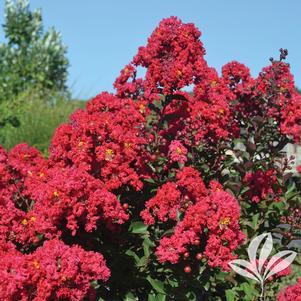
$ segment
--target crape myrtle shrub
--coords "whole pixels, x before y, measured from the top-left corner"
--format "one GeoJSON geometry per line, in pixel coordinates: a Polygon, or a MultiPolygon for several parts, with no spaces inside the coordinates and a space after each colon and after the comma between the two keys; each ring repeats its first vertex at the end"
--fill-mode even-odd
{"type": "MultiPolygon", "coordinates": [[[[193,24],[183,24],[178,18],[172,17],[162,21],[149,38],[146,47],[140,47],[132,62],[123,69],[114,83],[116,94],[101,93],[72,115],[69,122],[57,128],[50,147],[48,159],[43,158],[39,151],[25,144],[16,145],[10,152],[0,151],[0,263],[0,300],[231,300],[257,300],[256,283],[248,281],[231,271],[228,264],[231,259],[246,257],[248,242],[259,233],[271,232],[278,237],[277,251],[288,247],[290,242],[300,237],[300,177],[291,173],[294,157],[288,157],[283,150],[288,143],[301,143],[301,98],[295,92],[293,77],[285,60],[287,50],[281,50],[279,61],[271,58],[271,64],[263,69],[257,78],[252,78],[247,67],[235,61],[225,64],[220,76],[215,69],[208,66],[204,58],[205,50],[199,38],[201,34],[193,24]],[[141,67],[146,69],[145,77],[139,77],[136,70],[141,67]],[[186,93],[188,86],[194,93],[186,93]]],[[[280,291],[278,301],[295,300],[300,294],[300,279],[298,283],[280,291]]],[[[291,273],[291,267],[273,278],[274,301],[277,297],[279,279],[291,273]]]]}

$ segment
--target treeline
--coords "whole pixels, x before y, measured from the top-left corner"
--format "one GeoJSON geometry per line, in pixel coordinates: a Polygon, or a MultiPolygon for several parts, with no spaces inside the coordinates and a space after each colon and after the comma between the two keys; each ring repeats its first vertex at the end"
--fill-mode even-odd
{"type": "Polygon", "coordinates": [[[53,28],[46,31],[43,26],[41,10],[32,11],[28,0],[6,0],[5,5],[3,29],[6,41],[0,45],[0,142],[7,150],[18,143],[25,142],[38,148],[46,154],[49,142],[55,128],[62,122],[67,119],[70,114],[76,108],[83,105],[83,101],[72,101],[66,82],[67,82],[69,61],[66,55],[67,49],[63,43],[60,33],[53,28]]]}

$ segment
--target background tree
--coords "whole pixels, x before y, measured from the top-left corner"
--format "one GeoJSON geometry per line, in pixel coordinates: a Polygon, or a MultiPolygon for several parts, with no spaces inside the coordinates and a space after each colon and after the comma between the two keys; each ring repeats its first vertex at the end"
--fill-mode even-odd
{"type": "Polygon", "coordinates": [[[60,33],[53,28],[44,32],[43,27],[41,11],[37,10],[31,11],[28,0],[16,0],[18,1],[7,0],[5,6],[5,22],[3,26],[6,42],[0,45],[0,97],[1,123],[2,125],[9,121],[14,125],[18,125],[17,118],[13,116],[20,105],[15,103],[20,93],[27,93],[29,90],[44,94],[46,92],[52,91],[67,92],[66,80],[68,72],[67,70],[69,63],[66,57],[66,48],[62,42],[60,33]]]}

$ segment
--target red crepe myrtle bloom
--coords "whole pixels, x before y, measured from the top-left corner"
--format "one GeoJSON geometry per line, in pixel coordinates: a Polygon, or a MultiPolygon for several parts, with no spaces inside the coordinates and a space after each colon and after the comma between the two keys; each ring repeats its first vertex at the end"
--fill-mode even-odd
{"type": "Polygon", "coordinates": [[[299,279],[297,283],[293,285],[288,286],[287,288],[281,291],[277,298],[278,301],[301,301],[301,279],[299,279]]]}
{"type": "Polygon", "coordinates": [[[157,194],[153,198],[146,202],[146,209],[141,212],[141,216],[146,224],[151,224],[155,223],[155,217],[162,221],[166,221],[169,219],[176,220],[177,216],[177,212],[182,209],[182,210],[186,210],[189,205],[194,203],[203,195],[207,193],[205,186],[198,172],[194,169],[190,167],[184,167],[183,169],[178,171],[176,177],[176,182],[169,182],[163,185],[157,190],[157,194]]]}
{"type": "Polygon", "coordinates": [[[88,252],[76,245],[69,247],[59,240],[56,239],[45,242],[43,246],[39,248],[33,253],[25,255],[15,249],[12,245],[1,242],[0,249],[0,255],[1,269],[0,273],[1,285],[0,296],[1,300],[34,300],[38,301],[54,299],[56,300],[65,299],[77,301],[81,300],[88,294],[90,287],[90,282],[93,280],[107,281],[110,275],[110,272],[106,265],[102,255],[100,253],[88,252]]]}
{"type": "Polygon", "coordinates": [[[143,165],[138,156],[141,152],[141,147],[147,143],[147,138],[144,131],[145,121],[144,117],[139,108],[139,104],[129,99],[122,100],[108,93],[102,93],[88,103],[86,110],[79,110],[72,115],[70,119],[70,123],[60,126],[55,133],[50,149],[50,163],[65,166],[75,166],[88,172],[105,183],[108,190],[116,189],[124,185],[129,185],[138,190],[142,188],[141,175],[136,172],[143,165]]]}
{"type": "Polygon", "coordinates": [[[181,164],[184,164],[187,160],[187,150],[179,141],[175,140],[173,140],[169,146],[169,154],[171,161],[177,162],[181,164]]]}
{"type": "Polygon", "coordinates": [[[301,145],[301,96],[297,95],[291,100],[291,102],[285,106],[282,110],[281,120],[280,127],[280,131],[284,134],[289,136],[293,138],[293,139],[297,144],[301,145]]]}
{"type": "Polygon", "coordinates": [[[278,183],[276,174],[276,170],[272,169],[267,171],[259,170],[253,173],[247,172],[243,180],[250,189],[244,195],[252,201],[257,203],[263,199],[267,199],[268,196],[272,197],[276,201],[280,200],[279,196],[282,192],[282,188],[280,187],[278,183]]]}
{"type": "Polygon", "coordinates": [[[176,263],[180,260],[180,255],[186,253],[188,245],[193,245],[195,241],[202,235],[204,235],[205,253],[209,265],[214,267],[219,266],[226,270],[230,269],[226,264],[235,258],[233,252],[244,240],[244,235],[239,226],[240,210],[239,204],[235,198],[225,191],[211,191],[208,196],[201,197],[196,203],[189,206],[182,221],[178,222],[172,236],[161,239],[160,244],[156,252],[160,262],[168,261],[172,263],[176,263]],[[204,231],[206,227],[209,230],[207,239],[204,231]]]}

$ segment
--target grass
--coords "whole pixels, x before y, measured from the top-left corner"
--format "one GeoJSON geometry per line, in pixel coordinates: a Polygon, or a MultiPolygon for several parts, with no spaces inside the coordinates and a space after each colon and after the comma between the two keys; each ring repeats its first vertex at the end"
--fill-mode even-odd
{"type": "Polygon", "coordinates": [[[47,156],[48,147],[55,130],[60,124],[67,121],[71,113],[77,109],[85,107],[85,102],[78,100],[66,100],[66,98],[60,97],[51,97],[51,101],[44,101],[33,95],[29,100],[27,99],[25,103],[21,104],[22,108],[18,113],[18,118],[20,121],[20,126],[15,128],[10,125],[7,125],[1,129],[1,144],[8,150],[18,143],[26,143],[39,149],[43,154],[47,156]]]}

